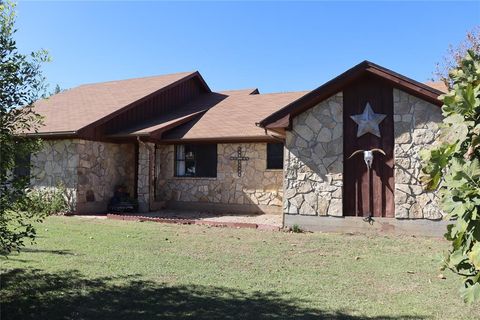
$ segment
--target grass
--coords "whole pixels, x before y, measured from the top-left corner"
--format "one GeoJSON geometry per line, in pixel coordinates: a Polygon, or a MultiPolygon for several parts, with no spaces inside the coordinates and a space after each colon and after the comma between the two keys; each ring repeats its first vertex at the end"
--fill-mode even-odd
{"type": "Polygon", "coordinates": [[[275,319],[480,319],[480,311],[478,307],[464,305],[458,295],[459,280],[450,273],[445,273],[446,279],[439,279],[439,258],[448,245],[444,240],[424,238],[304,233],[263,232],[247,229],[210,228],[203,226],[188,226],[61,217],[51,217],[39,226],[37,244],[2,260],[1,319],[275,319]]]}

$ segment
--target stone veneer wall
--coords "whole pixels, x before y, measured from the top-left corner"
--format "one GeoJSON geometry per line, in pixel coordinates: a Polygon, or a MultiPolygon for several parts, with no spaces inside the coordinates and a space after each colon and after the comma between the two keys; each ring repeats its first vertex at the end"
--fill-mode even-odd
{"type": "Polygon", "coordinates": [[[435,193],[427,192],[423,191],[419,178],[421,174],[421,160],[418,152],[423,149],[428,148],[435,142],[439,134],[438,124],[442,121],[441,109],[439,107],[394,88],[393,97],[394,95],[395,153],[395,210],[397,218],[415,218],[438,219],[442,219],[442,214],[436,203],[436,197],[435,193]]]}
{"type": "Polygon", "coordinates": [[[340,92],[294,118],[292,122],[292,130],[287,132],[285,158],[284,195],[283,205],[285,214],[316,215],[328,215],[339,216],[343,215],[342,207],[343,167],[343,96],[340,92]]]}
{"type": "Polygon", "coordinates": [[[133,144],[119,144],[80,140],[78,147],[78,152],[80,155],[80,160],[78,169],[77,212],[97,212],[106,210],[109,200],[113,196],[115,187],[119,185],[123,185],[127,187],[127,191],[133,198],[134,192],[135,152],[133,144]],[[93,193],[94,197],[94,202],[87,198],[87,193],[93,193]]]}
{"type": "Polygon", "coordinates": [[[217,204],[228,204],[241,205],[246,208],[245,205],[250,205],[249,211],[253,208],[259,212],[274,212],[281,213],[282,198],[283,194],[282,185],[282,170],[266,170],[266,143],[233,143],[229,144],[217,144],[217,178],[194,178],[174,177],[174,145],[157,145],[157,193],[156,197],[158,201],[199,202],[217,204]],[[242,161],[242,175],[238,178],[237,171],[237,161],[230,160],[230,156],[237,156],[237,146],[241,146],[245,156],[250,157],[249,161],[242,161]]]}
{"type": "Polygon", "coordinates": [[[77,139],[65,139],[61,140],[45,140],[43,150],[32,156],[32,162],[33,166],[31,183],[33,187],[55,188],[60,182],[66,187],[72,212],[100,212],[106,210],[108,202],[112,196],[116,185],[123,184],[128,187],[128,191],[133,197],[134,175],[134,144],[118,144],[89,141],[77,139]],[[87,193],[89,199],[94,201],[87,201],[87,193]]]}
{"type": "Polygon", "coordinates": [[[66,189],[70,210],[75,212],[77,203],[77,192],[78,178],[77,171],[80,156],[77,150],[80,140],[76,139],[66,139],[62,140],[48,140],[44,141],[42,150],[32,155],[31,160],[32,167],[31,172],[31,185],[35,188],[48,188],[46,189],[56,188],[59,184],[63,184],[66,189]]]}
{"type": "Polygon", "coordinates": [[[138,174],[138,180],[137,191],[139,210],[141,212],[145,212],[149,211],[151,201],[153,200],[152,189],[150,186],[152,182],[150,177],[153,177],[153,165],[155,150],[155,145],[152,143],[144,143],[142,141],[139,145],[138,174]]]}

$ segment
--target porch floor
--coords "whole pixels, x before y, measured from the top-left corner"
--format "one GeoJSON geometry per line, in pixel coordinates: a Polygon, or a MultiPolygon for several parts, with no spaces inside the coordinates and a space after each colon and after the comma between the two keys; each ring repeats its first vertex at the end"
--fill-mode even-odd
{"type": "Polygon", "coordinates": [[[197,222],[216,225],[225,223],[233,226],[238,225],[238,226],[250,224],[260,226],[269,226],[275,228],[282,228],[282,215],[266,214],[226,214],[176,210],[166,209],[156,212],[121,214],[115,214],[121,216],[132,216],[161,219],[182,220],[188,221],[193,220],[197,222]]]}

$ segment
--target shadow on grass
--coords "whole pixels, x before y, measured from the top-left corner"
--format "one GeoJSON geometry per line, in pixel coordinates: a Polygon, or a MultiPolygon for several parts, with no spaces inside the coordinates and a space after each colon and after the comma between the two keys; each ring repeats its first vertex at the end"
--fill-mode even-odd
{"type": "Polygon", "coordinates": [[[300,306],[306,304],[296,300],[289,300],[274,292],[246,292],[230,288],[197,286],[168,286],[149,281],[138,280],[136,276],[109,278],[86,279],[79,272],[73,271],[62,272],[53,274],[31,269],[13,269],[1,274],[1,319],[175,319],[330,319],[334,320],[343,319],[351,320],[362,319],[420,319],[416,317],[403,316],[395,317],[384,316],[371,318],[353,316],[341,311],[331,312],[300,306]]]}
{"type": "Polygon", "coordinates": [[[48,250],[32,248],[23,248],[19,251],[23,252],[34,253],[48,253],[58,255],[75,255],[69,250],[48,250]]]}
{"type": "Polygon", "coordinates": [[[10,255],[6,256],[0,256],[0,266],[3,263],[7,261],[13,261],[23,263],[27,263],[33,261],[29,259],[24,259],[16,258],[15,253],[10,253],[10,255]]]}

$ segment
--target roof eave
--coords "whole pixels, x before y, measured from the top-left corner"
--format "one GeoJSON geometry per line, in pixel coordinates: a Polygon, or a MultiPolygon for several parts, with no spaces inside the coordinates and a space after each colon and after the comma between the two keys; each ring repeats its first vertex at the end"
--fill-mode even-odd
{"type": "Polygon", "coordinates": [[[150,133],[146,132],[137,132],[133,133],[117,134],[114,134],[106,135],[106,138],[113,138],[111,139],[120,138],[125,138],[142,137],[146,137],[150,136],[150,133]]]}
{"type": "Polygon", "coordinates": [[[225,137],[219,136],[220,137],[189,138],[167,139],[157,139],[156,142],[159,143],[169,144],[202,143],[227,143],[254,142],[258,143],[265,142],[273,142],[277,141],[278,143],[278,138],[275,138],[269,135],[265,134],[266,135],[252,136],[229,136],[225,137]]]}
{"type": "Polygon", "coordinates": [[[45,138],[64,137],[77,137],[77,131],[56,131],[52,132],[43,132],[27,133],[23,134],[24,136],[31,137],[45,138]]]}

